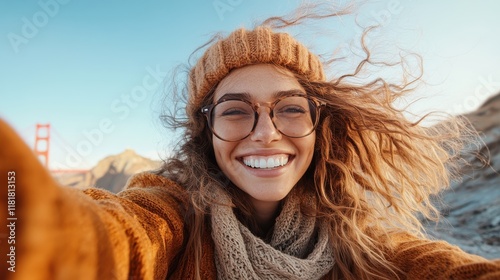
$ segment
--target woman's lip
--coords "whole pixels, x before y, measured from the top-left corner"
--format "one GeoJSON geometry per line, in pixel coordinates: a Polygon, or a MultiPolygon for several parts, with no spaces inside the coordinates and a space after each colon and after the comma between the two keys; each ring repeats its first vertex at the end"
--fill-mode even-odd
{"type": "Polygon", "coordinates": [[[292,156],[293,156],[293,153],[289,151],[280,149],[258,149],[254,150],[248,150],[247,152],[243,152],[238,155],[237,158],[242,158],[252,156],[260,156],[264,157],[281,155],[292,156]]]}
{"type": "Polygon", "coordinates": [[[284,153],[281,153],[277,154],[250,154],[243,156],[241,156],[237,157],[237,158],[242,160],[252,158],[275,158],[284,157],[288,158],[292,156],[291,154],[284,153]]]}

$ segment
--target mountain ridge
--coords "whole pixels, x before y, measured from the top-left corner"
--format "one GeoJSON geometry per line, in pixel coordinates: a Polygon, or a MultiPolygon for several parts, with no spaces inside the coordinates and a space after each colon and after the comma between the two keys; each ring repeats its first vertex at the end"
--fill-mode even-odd
{"type": "Polygon", "coordinates": [[[99,161],[94,167],[87,172],[78,174],[52,174],[60,184],[71,187],[82,189],[92,187],[102,188],[110,191],[116,193],[122,190],[129,178],[134,174],[141,172],[158,169],[161,165],[161,161],[155,161],[137,154],[136,152],[130,149],[126,149],[121,153],[108,156],[99,161]]]}

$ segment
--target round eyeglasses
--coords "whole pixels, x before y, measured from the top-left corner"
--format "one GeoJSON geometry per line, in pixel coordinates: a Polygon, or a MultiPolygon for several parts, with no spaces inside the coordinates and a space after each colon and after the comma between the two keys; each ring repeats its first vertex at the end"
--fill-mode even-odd
{"type": "Polygon", "coordinates": [[[258,108],[263,107],[268,107],[270,111],[269,115],[275,128],[282,134],[288,137],[295,138],[300,138],[311,134],[317,126],[321,109],[325,104],[311,97],[299,94],[295,95],[289,95],[279,98],[267,106],[258,103],[254,104],[245,99],[231,98],[223,98],[214,103],[201,108],[201,112],[206,116],[210,130],[218,138],[224,141],[232,142],[242,140],[249,136],[256,127],[259,115],[258,108]]]}

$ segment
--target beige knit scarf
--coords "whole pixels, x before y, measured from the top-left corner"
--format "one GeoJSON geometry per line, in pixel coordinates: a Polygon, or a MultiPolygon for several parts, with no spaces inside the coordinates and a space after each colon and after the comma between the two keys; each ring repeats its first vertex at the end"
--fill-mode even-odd
{"type": "Polygon", "coordinates": [[[286,198],[281,212],[276,221],[273,233],[269,244],[252,234],[249,229],[238,221],[231,207],[224,206],[230,204],[230,199],[226,193],[221,190],[216,190],[214,194],[222,205],[217,204],[211,207],[212,236],[215,244],[215,261],[217,269],[218,279],[320,279],[332,269],[335,262],[333,256],[331,243],[329,239],[326,224],[313,217],[304,216],[299,209],[300,199],[304,200],[311,205],[315,202],[313,197],[299,197],[294,190],[286,198]]]}

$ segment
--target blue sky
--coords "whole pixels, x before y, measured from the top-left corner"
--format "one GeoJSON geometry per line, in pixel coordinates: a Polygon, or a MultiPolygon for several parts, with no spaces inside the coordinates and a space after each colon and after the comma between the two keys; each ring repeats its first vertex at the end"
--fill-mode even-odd
{"type": "MultiPolygon", "coordinates": [[[[273,15],[281,15],[293,9],[300,1],[201,0],[195,1],[104,1],[58,0],[22,1],[0,0],[0,95],[0,117],[6,120],[16,129],[29,145],[33,146],[36,123],[50,123],[52,127],[50,168],[88,168],[104,157],[131,148],[146,156],[155,158],[168,154],[172,133],[162,128],[158,120],[158,105],[168,89],[162,79],[169,76],[174,67],[187,61],[190,54],[209,39],[215,32],[228,32],[242,26],[251,27],[254,21],[273,15]]],[[[307,45],[322,51],[329,50],[345,51],[361,32],[354,25],[355,18],[363,24],[379,22],[381,29],[373,36],[375,41],[382,39],[377,50],[393,54],[396,47],[419,52],[424,60],[424,79],[427,84],[418,88],[413,98],[424,98],[410,109],[417,114],[436,109],[456,114],[473,109],[491,95],[500,91],[500,16],[500,2],[494,0],[482,1],[448,0],[438,1],[385,0],[381,1],[369,1],[354,14],[322,25],[321,30],[332,30],[330,38],[300,39],[307,45]]],[[[347,65],[340,65],[331,72],[341,73],[347,65]]]]}

